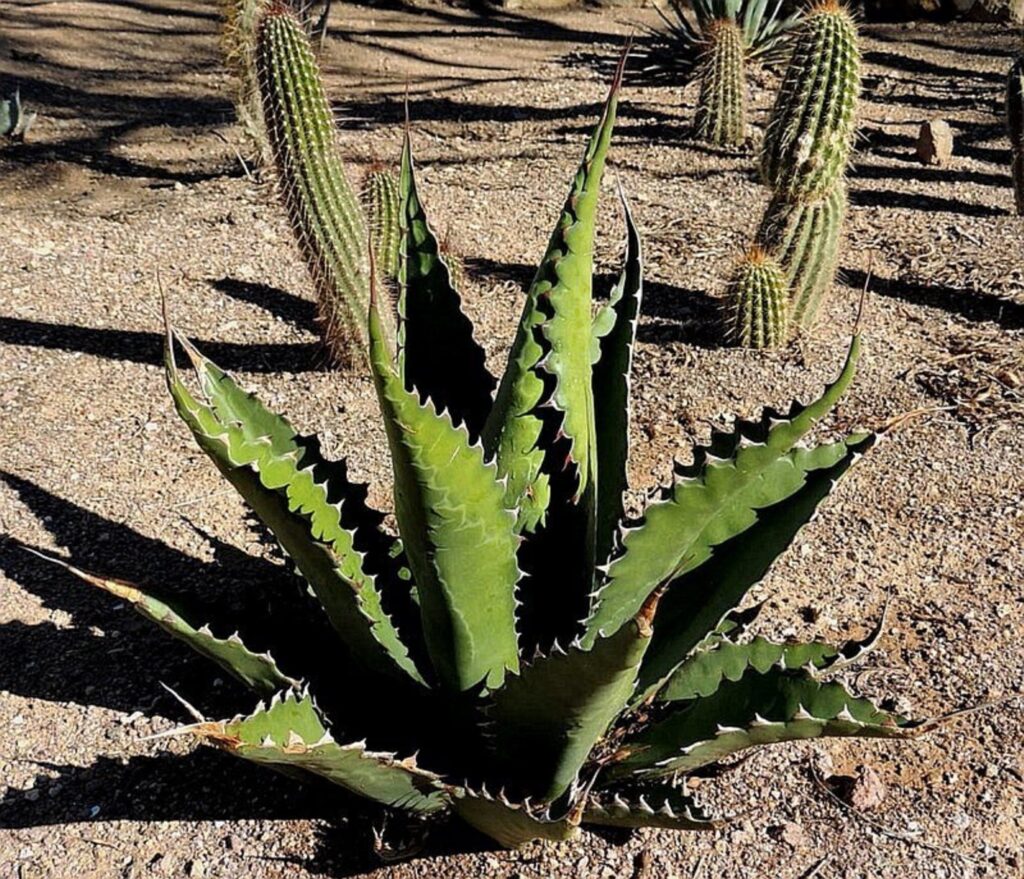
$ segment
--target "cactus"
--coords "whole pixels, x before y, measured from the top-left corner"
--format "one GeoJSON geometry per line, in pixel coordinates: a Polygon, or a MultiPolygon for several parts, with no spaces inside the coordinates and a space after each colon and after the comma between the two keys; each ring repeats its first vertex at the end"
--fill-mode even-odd
{"type": "Polygon", "coordinates": [[[1012,151],[1012,173],[1017,213],[1024,216],[1024,54],[1015,61],[1008,75],[1007,98],[1007,122],[1012,151]]]}
{"type": "Polygon", "coordinates": [[[815,201],[826,197],[843,178],[849,161],[855,132],[857,106],[860,90],[860,58],[856,25],[848,10],[837,0],[816,0],[807,10],[769,122],[762,150],[762,177],[775,193],[794,201],[815,201]]]}
{"type": "Polygon", "coordinates": [[[234,78],[234,102],[238,120],[257,160],[262,167],[269,167],[273,161],[263,117],[255,61],[258,22],[271,0],[222,0],[223,27],[221,34],[221,48],[225,65],[234,78]]]}
{"type": "Polygon", "coordinates": [[[784,269],[790,289],[790,323],[805,330],[812,326],[824,297],[834,279],[847,198],[844,176],[853,142],[860,85],[860,61],[856,26],[847,9],[836,0],[818,0],[809,7],[777,99],[762,148],[762,177],[774,191],[755,242],[772,253],[784,269]]]}
{"type": "Polygon", "coordinates": [[[741,146],[746,138],[747,126],[745,65],[743,35],[740,26],[732,19],[719,19],[710,23],[707,29],[707,47],[701,60],[700,81],[700,94],[696,119],[696,132],[701,139],[718,146],[741,146]]]}
{"type": "Polygon", "coordinates": [[[827,197],[817,202],[792,204],[784,198],[775,197],[769,204],[756,238],[756,244],[772,253],[784,268],[789,297],[789,313],[792,323],[806,329],[812,325],[822,300],[834,279],[847,201],[845,184],[838,184],[827,197]]]}
{"type": "Polygon", "coordinates": [[[641,76],[653,82],[668,80],[685,83],[696,77],[701,85],[694,132],[702,139],[719,146],[735,146],[745,143],[747,136],[745,105],[747,97],[746,66],[751,62],[773,67],[785,58],[785,38],[800,21],[800,11],[781,16],[781,3],[770,4],[767,0],[695,0],[690,11],[678,0],[670,0],[670,15],[657,10],[666,26],[664,30],[651,30],[651,46],[636,51],[641,68],[641,76]]]}
{"type": "Polygon", "coordinates": [[[0,136],[16,140],[23,141],[37,117],[37,113],[32,111],[26,111],[21,101],[20,89],[16,89],[13,95],[9,98],[0,99],[0,136]]]}
{"type": "Polygon", "coordinates": [[[384,277],[397,280],[398,274],[400,238],[399,219],[400,205],[399,184],[394,174],[382,167],[371,171],[368,176],[364,188],[364,199],[370,227],[370,243],[376,266],[384,277]]]}
{"type": "Polygon", "coordinates": [[[868,649],[878,635],[841,647],[742,638],[757,610],[735,610],[813,515],[834,484],[877,440],[859,431],[816,446],[807,434],[830,413],[853,380],[861,344],[854,338],[840,375],[817,399],[716,434],[634,520],[626,515],[631,365],[642,298],[642,246],[627,202],[625,264],[606,304],[592,313],[593,250],[600,185],[615,120],[620,79],[616,78],[531,284],[498,395],[418,194],[408,133],[399,178],[402,250],[399,279],[400,346],[391,344],[381,323],[390,302],[371,285],[367,326],[370,365],[393,467],[396,535],[366,503],[366,489],[348,481],[345,463],[325,460],[316,437],[302,436],[167,325],[166,380],[176,409],[201,448],[262,519],[308,584],[310,595],[334,630],[329,648],[310,636],[320,631],[312,618],[289,643],[277,617],[256,645],[246,630],[221,638],[197,613],[158,598],[154,590],[71,569],[208,657],[266,700],[250,715],[217,721],[202,718],[178,731],[255,763],[318,775],[377,803],[427,817],[452,813],[506,846],[572,837],[582,824],[703,830],[720,826],[674,780],[756,745],[822,736],[909,737],[929,727],[877,707],[827,676],[868,649]],[[178,371],[176,342],[193,364],[198,390],[178,371]]]}
{"type": "MultiPolygon", "coordinates": [[[[296,238],[316,286],[322,332],[333,356],[340,364],[351,364],[364,357],[368,340],[366,321],[369,304],[369,268],[366,254],[367,228],[362,208],[349,182],[336,145],[333,119],[310,41],[301,22],[281,4],[271,6],[258,25],[255,64],[267,131],[277,170],[279,189],[296,238]]],[[[386,313],[382,318],[388,339],[396,337],[392,317],[386,313]]]]}
{"type": "Polygon", "coordinates": [[[725,314],[727,335],[733,342],[744,347],[761,349],[782,347],[786,343],[788,331],[788,287],[785,274],[776,260],[760,247],[753,247],[745,254],[730,280],[725,314]]]}

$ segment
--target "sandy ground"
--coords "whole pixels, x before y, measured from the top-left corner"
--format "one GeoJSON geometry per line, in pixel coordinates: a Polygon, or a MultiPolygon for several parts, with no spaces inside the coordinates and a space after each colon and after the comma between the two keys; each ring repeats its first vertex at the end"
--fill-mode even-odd
{"type": "MultiPolygon", "coordinates": [[[[501,853],[466,831],[439,832],[418,859],[384,866],[371,851],[374,816],[350,800],[179,741],[145,739],[186,719],[162,681],[211,714],[249,707],[247,695],[121,606],[19,550],[19,543],[68,554],[87,567],[209,595],[238,596],[281,575],[264,561],[238,502],[174,417],[161,380],[156,273],[167,288],[175,321],[210,354],[375,483],[374,501],[387,504],[385,448],[368,381],[328,371],[312,327],[311,291],[277,207],[242,171],[232,146],[240,142],[218,56],[213,2],[9,2],[0,9],[0,83],[16,84],[40,116],[29,143],[0,151],[0,425],[0,723],[0,877],[128,876],[647,877],[1013,877],[1024,871],[1022,597],[1022,346],[1024,342],[1024,222],[1013,215],[999,105],[1013,38],[997,25],[866,28],[867,92],[840,283],[817,330],[792,352],[765,355],[720,348],[713,315],[724,272],[753,231],[766,197],[755,180],[752,154],[707,150],[686,139],[694,92],[627,87],[603,212],[599,257],[603,272],[615,268],[623,235],[610,185],[618,179],[630,193],[645,240],[648,285],[638,353],[632,482],[638,492],[666,478],[671,463],[729,413],[752,415],[760,405],[808,395],[836,370],[868,271],[873,275],[864,323],[869,354],[840,420],[875,425],[916,412],[841,485],[819,517],[756,593],[770,602],[758,625],[765,634],[863,634],[892,592],[894,619],[878,650],[853,677],[867,693],[892,695],[920,717],[994,703],[909,744],[827,741],[765,749],[715,785],[714,803],[741,816],[721,834],[590,835],[560,846],[501,853]],[[843,775],[867,764],[880,775],[888,794],[874,810],[856,815],[827,797],[808,772],[814,760],[843,775]],[[918,124],[940,115],[952,124],[958,147],[950,167],[922,167],[913,158],[918,124]]],[[[613,54],[639,12],[489,15],[439,8],[398,12],[339,5],[324,59],[352,169],[397,156],[406,82],[425,197],[468,265],[467,303],[495,366],[502,359],[532,266],[538,258],[605,86],[587,57],[613,54]]],[[[763,82],[756,90],[758,127],[771,98],[763,82]]]]}

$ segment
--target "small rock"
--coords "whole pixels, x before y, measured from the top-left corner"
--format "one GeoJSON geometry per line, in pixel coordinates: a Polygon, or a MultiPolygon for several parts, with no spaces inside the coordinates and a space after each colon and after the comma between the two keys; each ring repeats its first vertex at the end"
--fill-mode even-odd
{"type": "Polygon", "coordinates": [[[918,159],[922,164],[943,166],[949,163],[953,153],[954,142],[952,131],[948,123],[943,120],[933,120],[922,123],[916,149],[918,159]]]}
{"type": "Polygon", "coordinates": [[[242,849],[242,840],[237,835],[231,834],[225,838],[225,847],[230,851],[237,852],[242,849]]]}
{"type": "Polygon", "coordinates": [[[186,872],[189,879],[203,879],[206,875],[206,867],[204,862],[198,858],[187,862],[186,867],[186,872]]]}
{"type": "Polygon", "coordinates": [[[769,832],[773,837],[786,843],[794,849],[799,850],[805,847],[808,841],[803,827],[795,822],[785,822],[784,824],[771,828],[769,832]]]}
{"type": "Polygon", "coordinates": [[[883,802],[887,794],[887,789],[876,771],[867,765],[862,765],[857,768],[857,777],[837,776],[829,779],[829,784],[840,798],[853,808],[859,811],[865,811],[875,808],[883,802]]]}

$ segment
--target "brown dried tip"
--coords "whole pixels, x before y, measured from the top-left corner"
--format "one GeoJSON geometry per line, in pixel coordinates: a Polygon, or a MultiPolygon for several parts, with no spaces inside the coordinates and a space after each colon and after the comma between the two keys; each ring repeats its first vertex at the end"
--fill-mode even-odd
{"type": "Polygon", "coordinates": [[[753,265],[762,265],[770,259],[770,253],[764,247],[755,244],[748,249],[744,256],[743,261],[753,265]]]}
{"type": "Polygon", "coordinates": [[[286,16],[290,16],[294,17],[294,13],[291,7],[283,0],[271,0],[264,11],[263,17],[286,16]]]}
{"type": "Polygon", "coordinates": [[[653,591],[645,601],[635,619],[641,637],[650,638],[653,633],[653,622],[659,603],[668,586],[662,586],[653,591]]]}

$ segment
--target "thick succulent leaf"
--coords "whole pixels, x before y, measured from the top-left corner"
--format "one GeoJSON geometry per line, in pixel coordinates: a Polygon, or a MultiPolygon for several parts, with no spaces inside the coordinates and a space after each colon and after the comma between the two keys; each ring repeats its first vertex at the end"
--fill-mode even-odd
{"type": "Polygon", "coordinates": [[[242,758],[279,768],[304,770],[323,777],[357,794],[387,806],[424,814],[435,813],[448,805],[448,794],[439,776],[418,767],[414,758],[398,759],[395,754],[370,752],[363,742],[342,744],[334,740],[309,695],[293,690],[258,708],[252,715],[222,722],[203,722],[188,728],[198,737],[242,758]]]}
{"type": "Polygon", "coordinates": [[[882,710],[868,700],[853,696],[838,682],[821,683],[804,670],[794,671],[775,667],[763,673],[751,668],[737,681],[725,680],[712,695],[672,705],[675,709],[634,738],[625,740],[619,752],[625,759],[608,770],[609,778],[662,776],[692,771],[754,745],[827,736],[845,736],[894,738],[911,736],[920,725],[882,710]]]}
{"type": "Polygon", "coordinates": [[[270,695],[282,689],[298,686],[298,682],[282,673],[269,653],[260,653],[248,648],[237,633],[225,638],[216,637],[206,625],[197,625],[181,610],[132,583],[103,577],[84,571],[61,560],[33,550],[28,550],[44,559],[59,565],[86,582],[128,603],[142,616],[151,621],[201,654],[214,661],[232,675],[260,694],[270,695]]]}
{"type": "Polygon", "coordinates": [[[830,493],[835,484],[876,441],[875,435],[855,435],[838,445],[845,446],[845,452],[834,466],[810,473],[804,488],[760,518],[752,528],[720,547],[710,562],[672,583],[661,601],[655,623],[655,633],[641,669],[634,704],[651,696],[672,672],[723,620],[727,620],[749,590],[763,579],[776,559],[788,548],[803,526],[812,519],[819,505],[830,493]]]}
{"type": "Polygon", "coordinates": [[[514,513],[505,507],[504,490],[494,463],[485,461],[481,443],[471,444],[466,428],[455,426],[446,414],[437,412],[430,400],[421,404],[415,392],[406,390],[380,331],[378,309],[373,301],[370,318],[370,360],[391,451],[395,482],[396,514],[407,555],[416,583],[427,650],[443,685],[462,692],[482,683],[491,688],[500,686],[507,670],[518,671],[518,653],[515,623],[515,590],[519,575],[514,513]]]}
{"type": "Polygon", "coordinates": [[[423,679],[382,605],[377,578],[366,570],[366,556],[357,546],[358,538],[370,545],[384,538],[374,525],[347,527],[353,511],[359,519],[366,513],[360,488],[346,482],[343,468],[329,464],[321,457],[315,440],[297,435],[287,420],[269,411],[186,341],[179,338],[194,363],[210,405],[200,402],[182,382],[174,359],[173,344],[169,336],[165,352],[167,383],[178,411],[199,444],[269,528],[305,578],[332,623],[354,654],[375,670],[405,675],[422,684],[423,679]]]}
{"type": "Polygon", "coordinates": [[[517,848],[533,840],[562,841],[574,838],[578,833],[578,821],[573,817],[553,818],[548,810],[532,807],[528,802],[514,803],[503,796],[493,797],[484,791],[476,792],[463,787],[455,793],[452,802],[453,810],[467,823],[509,849],[517,848]]]}
{"type": "Polygon", "coordinates": [[[733,433],[716,438],[710,449],[699,449],[693,465],[680,471],[663,498],[647,506],[642,523],[623,532],[623,552],[610,564],[606,582],[595,596],[593,610],[586,627],[586,639],[589,644],[602,632],[611,632],[636,613],[651,591],[694,570],[711,558],[715,548],[757,524],[760,515],[772,517],[771,507],[794,495],[804,486],[809,472],[835,465],[846,452],[843,443],[808,449],[793,448],[824,415],[828,414],[852,380],[860,347],[858,338],[854,339],[841,374],[819,399],[806,407],[795,406],[786,417],[769,416],[762,423],[763,435],[747,435],[742,431],[751,425],[739,424],[733,433]]]}
{"type": "Polygon", "coordinates": [[[652,827],[679,830],[713,830],[721,828],[726,822],[711,819],[695,801],[678,788],[665,784],[654,783],[619,792],[602,792],[589,797],[583,813],[583,823],[607,826],[634,828],[652,827]]]}
{"type": "Polygon", "coordinates": [[[569,788],[596,743],[625,706],[633,690],[639,666],[651,636],[651,623],[658,603],[655,595],[631,622],[587,649],[576,643],[565,651],[558,649],[525,665],[520,675],[508,677],[503,688],[494,693],[487,713],[493,725],[495,750],[511,773],[515,786],[536,793],[542,801],[552,802],[569,788]]]}
{"type": "Polygon", "coordinates": [[[452,274],[440,254],[438,241],[429,224],[416,187],[410,140],[407,132],[404,143],[400,184],[400,222],[402,242],[399,279],[401,290],[399,303],[400,329],[400,370],[407,389],[430,399],[438,411],[448,411],[454,421],[464,423],[473,437],[479,436],[491,407],[495,380],[486,369],[484,351],[474,338],[472,324],[463,311],[460,297],[454,286],[452,274]]]}
{"type": "Polygon", "coordinates": [[[640,239],[624,194],[622,202],[627,232],[625,265],[608,303],[599,311],[594,321],[595,346],[593,376],[593,391],[595,411],[598,485],[596,521],[596,558],[602,563],[608,560],[612,551],[619,521],[623,515],[623,494],[628,487],[627,472],[629,445],[630,382],[637,326],[641,307],[643,265],[640,239]]]}
{"type": "Polygon", "coordinates": [[[528,291],[520,323],[485,431],[484,440],[488,453],[497,456],[500,475],[507,480],[507,506],[519,509],[519,529],[531,531],[543,522],[550,498],[549,478],[542,471],[546,451],[539,446],[544,425],[539,407],[550,406],[569,445],[567,464],[575,465],[577,501],[594,479],[595,456],[594,413],[591,378],[591,313],[594,228],[600,185],[615,119],[621,76],[621,63],[598,124],[593,132],[542,261],[528,291]]]}
{"type": "Polygon", "coordinates": [[[658,701],[688,700],[700,696],[710,696],[718,689],[723,680],[738,681],[750,668],[763,673],[776,666],[788,669],[800,669],[808,666],[817,670],[825,669],[842,655],[841,648],[819,641],[803,643],[778,643],[758,636],[748,643],[739,644],[725,639],[709,650],[697,651],[676,670],[658,693],[658,701]]]}

